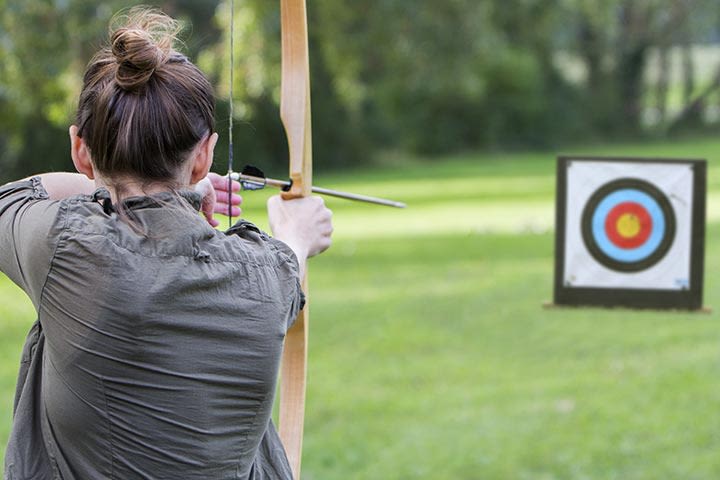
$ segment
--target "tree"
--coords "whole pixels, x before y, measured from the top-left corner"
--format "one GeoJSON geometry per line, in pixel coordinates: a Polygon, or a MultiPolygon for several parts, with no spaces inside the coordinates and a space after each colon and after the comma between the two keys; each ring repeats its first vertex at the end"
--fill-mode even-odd
{"type": "MultiPolygon", "coordinates": [[[[75,0],[63,2],[49,2],[42,0],[1,0],[0,27],[0,124],[0,144],[3,148],[0,160],[3,181],[46,170],[72,168],[68,154],[67,126],[71,123],[80,89],[82,71],[106,34],[108,23],[114,12],[129,6],[127,2],[113,0],[101,3],[88,0],[75,0]]],[[[165,9],[186,17],[211,18],[214,8],[214,2],[194,2],[187,0],[161,2],[165,9]]],[[[189,44],[197,49],[214,42],[212,23],[197,20],[200,41],[189,44]]]]}

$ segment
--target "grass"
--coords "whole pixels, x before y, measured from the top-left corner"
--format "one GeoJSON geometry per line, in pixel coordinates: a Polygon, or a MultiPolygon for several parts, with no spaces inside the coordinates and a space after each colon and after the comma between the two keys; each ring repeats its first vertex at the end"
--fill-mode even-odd
{"type": "MultiPolygon", "coordinates": [[[[311,345],[303,476],[306,480],[345,479],[705,479],[720,478],[720,388],[720,333],[716,314],[589,309],[543,310],[541,304],[552,297],[554,154],[466,154],[433,163],[395,159],[387,170],[317,178],[321,185],[390,197],[410,203],[409,210],[400,211],[328,200],[335,212],[336,234],[334,248],[311,263],[311,345]]],[[[694,140],[685,142],[575,148],[586,154],[698,157],[710,159],[710,197],[706,273],[706,304],[718,307],[720,272],[719,214],[720,176],[712,164],[720,157],[720,140],[694,140]]],[[[33,318],[32,308],[5,279],[0,286],[0,444],[7,438],[17,363],[23,337],[33,318]]],[[[246,193],[246,216],[262,224],[263,193],[246,193]]]]}

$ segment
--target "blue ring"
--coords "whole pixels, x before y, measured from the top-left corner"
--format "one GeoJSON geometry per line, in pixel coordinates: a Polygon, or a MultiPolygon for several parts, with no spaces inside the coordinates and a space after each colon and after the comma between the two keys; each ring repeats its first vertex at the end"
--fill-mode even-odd
{"type": "Polygon", "coordinates": [[[602,252],[613,260],[626,263],[638,262],[650,256],[660,245],[665,234],[666,225],[664,216],[659,204],[649,195],[637,189],[623,189],[615,191],[604,198],[598,205],[592,217],[592,231],[595,241],[602,252]],[[618,247],[610,241],[605,231],[605,220],[612,209],[618,204],[625,202],[631,202],[638,203],[646,209],[652,221],[652,232],[644,244],[632,249],[623,249],[618,247]]]}

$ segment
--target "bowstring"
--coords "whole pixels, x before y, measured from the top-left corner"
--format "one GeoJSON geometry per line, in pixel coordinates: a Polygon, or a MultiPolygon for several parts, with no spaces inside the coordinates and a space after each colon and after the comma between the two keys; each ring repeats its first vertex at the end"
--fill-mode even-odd
{"type": "Polygon", "coordinates": [[[234,0],[230,0],[230,63],[229,86],[229,125],[228,129],[229,141],[228,164],[228,227],[232,228],[232,183],[233,163],[233,124],[234,112],[233,108],[234,60],[234,0]]]}

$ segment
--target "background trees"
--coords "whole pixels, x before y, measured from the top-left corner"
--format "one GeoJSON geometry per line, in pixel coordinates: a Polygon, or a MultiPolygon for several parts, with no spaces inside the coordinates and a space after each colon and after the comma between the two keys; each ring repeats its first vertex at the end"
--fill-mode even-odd
{"type": "MultiPolygon", "coordinates": [[[[717,46],[720,0],[416,0],[412,2],[393,0],[313,0],[309,4],[316,162],[325,168],[371,163],[378,151],[390,149],[429,154],[485,147],[551,147],[585,139],[605,140],[623,136],[655,136],[713,128],[719,117],[717,89],[720,84],[720,50],[717,46]]],[[[103,38],[110,16],[129,2],[76,0],[0,0],[0,163],[4,180],[41,170],[68,168],[66,126],[71,122],[83,67],[103,38]]],[[[279,96],[279,10],[276,2],[249,0],[236,5],[235,99],[237,157],[263,165],[285,165],[286,145],[277,112],[279,96]]],[[[211,77],[218,94],[218,127],[222,134],[227,123],[229,2],[168,0],[153,3],[192,25],[185,49],[211,77]]],[[[220,170],[226,150],[221,140],[217,163],[220,170]]]]}

